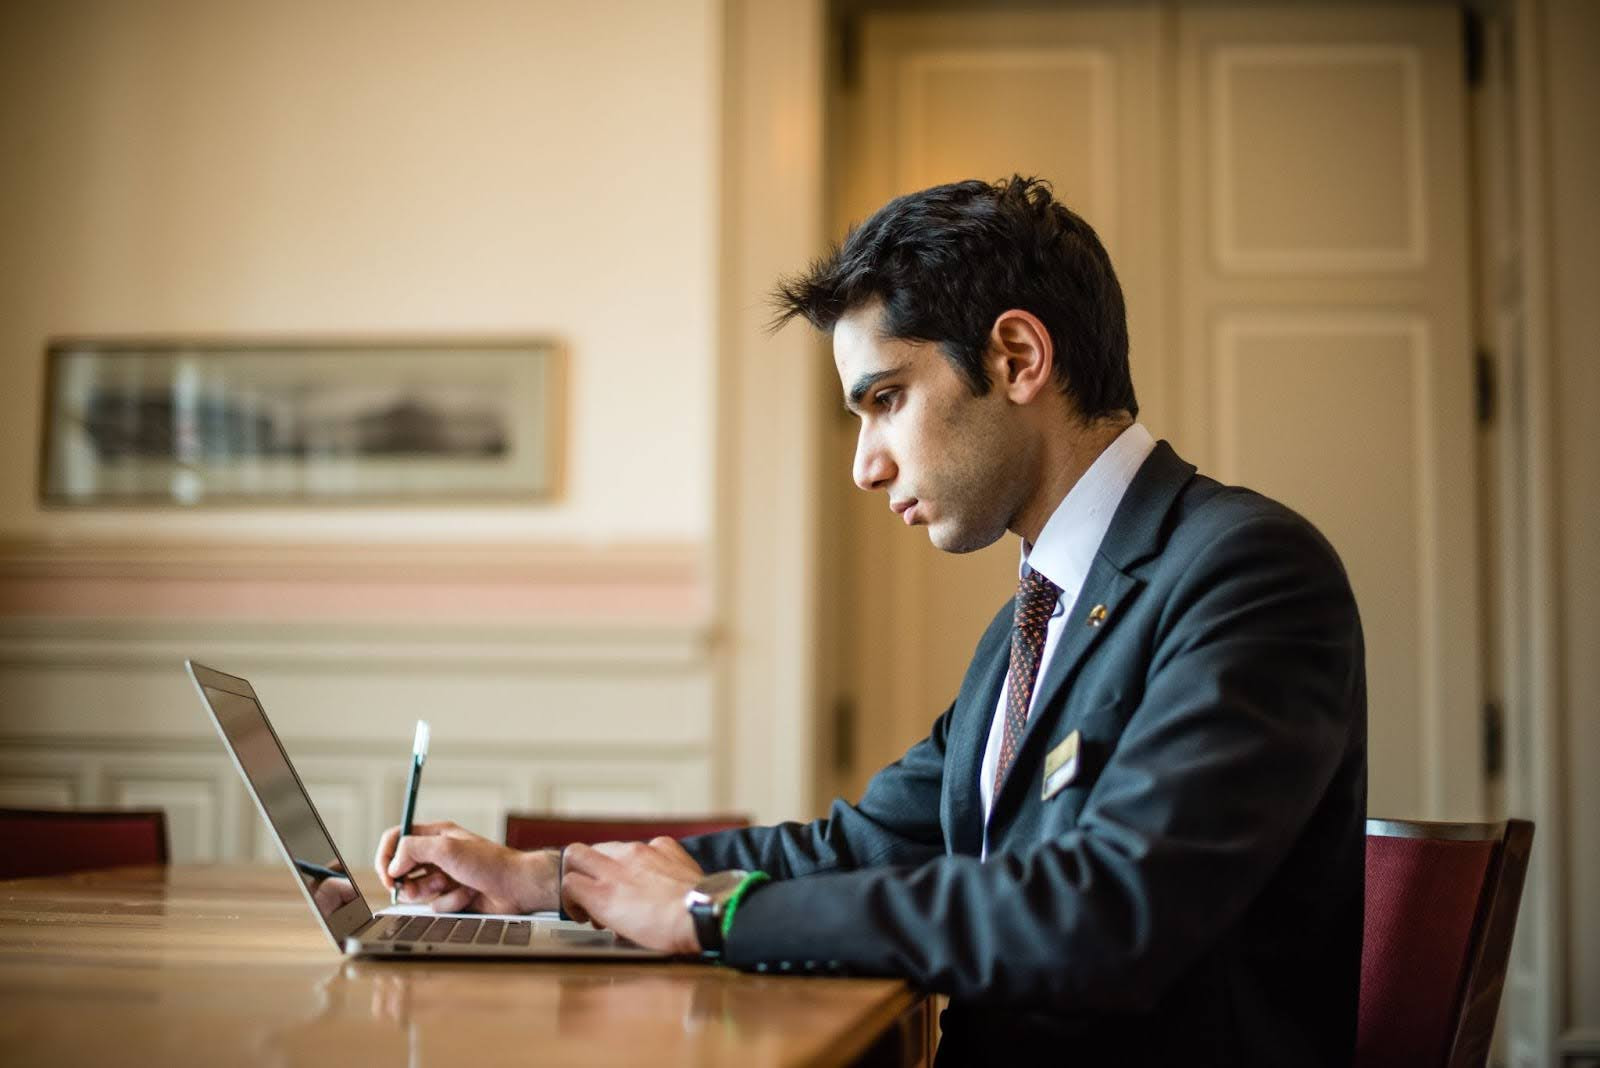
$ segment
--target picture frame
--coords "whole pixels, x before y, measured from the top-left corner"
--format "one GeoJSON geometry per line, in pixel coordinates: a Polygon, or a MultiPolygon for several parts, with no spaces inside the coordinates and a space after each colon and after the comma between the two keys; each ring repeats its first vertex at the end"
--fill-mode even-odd
{"type": "Polygon", "coordinates": [[[408,504],[542,501],[557,493],[564,353],[549,339],[212,339],[62,338],[49,340],[39,482],[41,502],[54,507],[139,506],[408,504]]]}

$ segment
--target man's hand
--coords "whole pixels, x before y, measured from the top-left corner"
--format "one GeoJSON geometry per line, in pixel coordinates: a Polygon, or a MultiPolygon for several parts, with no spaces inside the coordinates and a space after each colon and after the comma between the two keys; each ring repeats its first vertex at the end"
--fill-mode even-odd
{"type": "Polygon", "coordinates": [[[588,916],[596,925],[606,927],[645,947],[685,955],[698,954],[701,949],[685,904],[685,895],[705,876],[702,870],[675,839],[660,836],[647,843],[606,843],[591,847],[577,844],[567,846],[561,890],[568,913],[588,916]]]}
{"type": "Polygon", "coordinates": [[[381,836],[374,863],[385,888],[392,888],[398,879],[426,865],[431,869],[400,883],[400,900],[409,903],[430,902],[437,912],[470,911],[519,914],[556,908],[556,865],[552,854],[539,852],[525,853],[499,844],[447,821],[415,824],[411,835],[401,838],[399,827],[391,827],[381,836]]]}

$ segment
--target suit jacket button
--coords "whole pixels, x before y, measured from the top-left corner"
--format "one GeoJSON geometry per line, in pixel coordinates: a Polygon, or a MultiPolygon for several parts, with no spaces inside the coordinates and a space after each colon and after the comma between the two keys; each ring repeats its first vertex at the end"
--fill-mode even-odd
{"type": "Polygon", "coordinates": [[[758,972],[764,973],[769,970],[769,966],[767,962],[758,962],[755,966],[755,970],[758,972]]]}
{"type": "Polygon", "coordinates": [[[787,973],[792,971],[794,967],[794,962],[787,960],[785,960],[779,963],[779,970],[782,972],[787,973]]]}

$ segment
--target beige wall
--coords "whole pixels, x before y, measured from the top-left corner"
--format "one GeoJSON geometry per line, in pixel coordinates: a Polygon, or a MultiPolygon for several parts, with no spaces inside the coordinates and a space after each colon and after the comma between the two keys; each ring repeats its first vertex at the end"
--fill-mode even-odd
{"type": "Polygon", "coordinates": [[[262,856],[260,828],[181,671],[187,656],[252,678],[314,793],[357,856],[398,809],[397,751],[418,717],[433,719],[438,774],[423,807],[494,835],[506,811],[689,812],[746,804],[726,792],[713,569],[721,292],[723,4],[716,0],[465,0],[461,2],[118,0],[0,4],[0,667],[0,804],[158,805],[169,810],[178,860],[262,856]],[[41,510],[35,483],[44,340],[53,334],[528,334],[554,337],[567,347],[567,452],[562,495],[542,505],[493,507],[95,511],[41,510]]]}
{"type": "Polygon", "coordinates": [[[760,307],[771,278],[816,254],[820,204],[821,0],[465,0],[461,3],[159,0],[0,4],[0,368],[11,388],[0,390],[0,804],[162,805],[172,814],[178,859],[256,855],[260,830],[178,667],[189,656],[252,677],[319,800],[357,842],[392,818],[399,785],[387,753],[421,715],[432,718],[440,779],[427,804],[491,835],[510,807],[597,813],[738,810],[771,820],[808,810],[811,733],[807,542],[813,537],[808,408],[771,409],[810,390],[815,343],[803,330],[768,340],[760,307]],[[562,496],[544,506],[83,512],[39,509],[34,484],[44,340],[52,334],[550,334],[568,347],[568,452],[562,496]]]}
{"type": "Polygon", "coordinates": [[[1581,1029],[1600,1040],[1600,772],[1600,549],[1600,358],[1600,210],[1594,199],[1600,184],[1600,128],[1596,122],[1596,101],[1600,101],[1600,6],[1588,0],[1552,0],[1544,6],[1542,49],[1547,62],[1544,83],[1548,120],[1546,129],[1549,227],[1550,338],[1554,360],[1556,459],[1559,481],[1558,511],[1560,658],[1564,668],[1559,686],[1565,722],[1566,841],[1563,845],[1570,869],[1566,880],[1568,993],[1561,1015],[1570,1029],[1581,1029]]]}
{"type": "Polygon", "coordinates": [[[560,0],[481,0],[444,4],[366,0],[215,3],[204,0],[86,0],[65,5],[41,1],[0,5],[0,375],[0,537],[279,534],[311,538],[482,538],[700,542],[711,534],[719,175],[720,5],[712,0],[564,2],[560,0]],[[61,333],[402,333],[411,331],[549,334],[567,343],[571,357],[567,491],[559,501],[533,508],[161,514],[43,513],[35,502],[43,339],[61,333]]]}

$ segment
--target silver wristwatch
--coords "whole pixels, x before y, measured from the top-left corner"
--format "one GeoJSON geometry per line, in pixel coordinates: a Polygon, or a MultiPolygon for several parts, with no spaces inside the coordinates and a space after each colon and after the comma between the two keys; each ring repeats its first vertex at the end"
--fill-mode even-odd
{"type": "Polygon", "coordinates": [[[714,959],[721,957],[723,946],[722,924],[727,903],[749,873],[743,870],[733,869],[711,874],[702,879],[685,895],[685,904],[691,917],[703,957],[714,959]]]}

